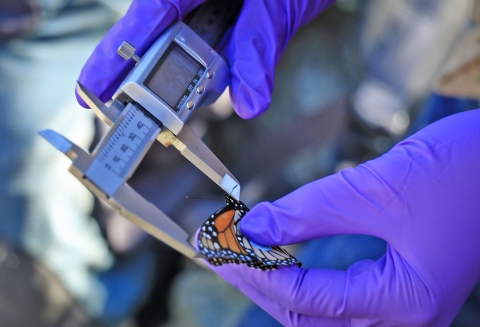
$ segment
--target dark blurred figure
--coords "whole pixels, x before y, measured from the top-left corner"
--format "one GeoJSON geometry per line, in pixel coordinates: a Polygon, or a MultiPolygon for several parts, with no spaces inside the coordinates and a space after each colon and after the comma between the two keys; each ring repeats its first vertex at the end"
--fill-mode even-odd
{"type": "MultiPolygon", "coordinates": [[[[103,123],[95,119],[93,112],[79,107],[74,96],[75,81],[84,63],[99,41],[117,19],[121,17],[130,4],[131,0],[3,0],[0,4],[0,131],[2,139],[0,146],[0,240],[13,247],[12,254],[20,250],[22,258],[18,269],[26,269],[25,273],[14,270],[2,278],[2,298],[11,304],[2,307],[0,326],[63,326],[62,322],[67,321],[66,326],[94,326],[98,321],[107,326],[130,325],[141,327],[157,326],[169,320],[169,292],[172,281],[181,268],[182,262],[178,253],[162,243],[152,238],[99,202],[67,172],[68,164],[66,159],[37,135],[37,131],[49,128],[57,130],[85,149],[92,148],[106,129],[103,123]],[[56,277],[51,279],[37,278],[41,264],[42,271],[56,277]],[[43,315],[50,319],[41,324],[43,315]],[[16,302],[30,297],[32,301],[16,302]],[[39,324],[31,324],[30,319],[37,320],[39,324]]],[[[209,196],[208,179],[172,149],[155,144],[130,182],[143,196],[181,223],[190,233],[198,227],[196,220],[185,218],[185,211],[197,206],[198,201],[186,201],[184,197],[195,195],[209,196]]],[[[202,219],[221,206],[221,201],[208,204],[201,210],[191,209],[202,219]]],[[[217,116],[206,110],[191,119],[201,126],[217,116]]],[[[9,264],[14,259],[5,259],[9,264]]]]}
{"type": "MultiPolygon", "coordinates": [[[[1,303],[0,326],[85,326],[116,325],[128,321],[135,321],[134,316],[141,310],[145,310],[138,320],[163,322],[168,316],[166,307],[169,281],[178,269],[176,253],[151,241],[146,240],[120,250],[105,239],[107,214],[95,216],[101,223],[92,217],[94,198],[68,174],[65,160],[38,137],[37,131],[47,128],[57,129],[85,148],[91,144],[95,131],[94,114],[77,106],[74,96],[75,81],[83,64],[97,43],[110,27],[125,11],[130,1],[62,0],[39,1],[35,0],[2,0],[0,4],[0,131],[1,135],[0,152],[0,238],[1,242],[0,265],[2,272],[0,299],[1,303]],[[141,309],[150,296],[154,299],[158,310],[141,309]]],[[[138,326],[152,326],[140,322],[138,326]]]]}
{"type": "Polygon", "coordinates": [[[71,91],[76,73],[87,53],[82,53],[82,42],[89,42],[93,45],[99,38],[94,29],[106,29],[105,21],[114,21],[115,15],[105,13],[105,7],[90,1],[66,1],[4,0],[0,3],[0,133],[2,140],[0,144],[0,210],[1,268],[2,266],[0,326],[101,326],[94,317],[105,293],[91,270],[106,269],[111,259],[88,215],[88,202],[79,205],[84,210],[70,215],[62,209],[72,208],[68,202],[75,191],[65,191],[59,183],[51,178],[59,167],[55,166],[58,162],[42,151],[35,133],[49,124],[65,124],[68,129],[79,128],[89,134],[85,127],[92,125],[92,117],[80,114],[79,124],[64,118],[71,106],[67,91],[71,91]],[[105,18],[89,24],[82,19],[90,12],[97,12],[105,18]],[[89,250],[79,251],[85,245],[78,242],[82,235],[92,235],[85,242],[93,241],[89,250]],[[75,227],[68,225],[73,221],[77,222],[84,221],[75,227]],[[62,199],[56,196],[62,193],[67,196],[62,199]]]}
{"type": "Polygon", "coordinates": [[[100,322],[90,316],[63,285],[56,275],[43,264],[19,248],[9,245],[0,239],[0,326],[9,327],[105,327],[100,322]]]}

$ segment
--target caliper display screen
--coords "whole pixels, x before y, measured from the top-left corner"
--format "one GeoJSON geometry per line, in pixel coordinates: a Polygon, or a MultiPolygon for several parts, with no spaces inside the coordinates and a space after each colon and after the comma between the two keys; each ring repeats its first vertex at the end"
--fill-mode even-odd
{"type": "Polygon", "coordinates": [[[152,71],[145,81],[145,85],[153,92],[170,106],[174,111],[179,111],[205,71],[205,67],[199,63],[173,42],[172,43],[157,63],[152,71]]]}

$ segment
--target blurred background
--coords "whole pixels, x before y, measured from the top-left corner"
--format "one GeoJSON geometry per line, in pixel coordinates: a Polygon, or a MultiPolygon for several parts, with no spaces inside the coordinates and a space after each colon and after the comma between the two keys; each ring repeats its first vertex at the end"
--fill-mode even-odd
{"type": "MultiPolygon", "coordinates": [[[[200,264],[188,260],[143,232],[99,202],[67,171],[70,161],[41,138],[36,132],[48,128],[54,129],[85,149],[92,149],[107,127],[77,104],[74,95],[75,82],[84,63],[100,39],[128,8],[130,0],[0,0],[0,135],[0,326],[69,326],[128,327],[281,326],[234,288],[200,264]]],[[[478,100],[452,95],[447,96],[432,92],[431,85],[457,43],[476,26],[472,20],[472,0],[373,0],[367,1],[339,0],[336,4],[296,34],[278,66],[272,104],[268,112],[258,119],[245,121],[234,114],[227,96],[222,96],[213,106],[196,111],[189,124],[242,183],[242,200],[250,207],[261,201],[272,201],[311,181],[374,158],[389,150],[395,143],[432,122],[448,115],[478,107],[478,100]]],[[[212,213],[224,205],[221,190],[174,150],[156,143],[129,182],[132,186],[191,233],[212,213]]],[[[317,240],[291,247],[291,252],[307,267],[343,269],[361,259],[377,259],[384,254],[385,245],[382,240],[362,235],[348,235],[317,240]]],[[[478,326],[480,321],[480,290],[477,286],[451,326],[478,326]]]]}

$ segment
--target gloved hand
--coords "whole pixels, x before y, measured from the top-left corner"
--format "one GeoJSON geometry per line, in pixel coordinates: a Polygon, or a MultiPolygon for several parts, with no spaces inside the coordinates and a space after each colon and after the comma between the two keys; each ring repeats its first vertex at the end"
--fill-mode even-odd
{"type": "MultiPolygon", "coordinates": [[[[232,32],[225,51],[231,68],[232,78],[230,85],[230,94],[234,108],[239,115],[246,119],[253,118],[264,112],[270,104],[274,81],[274,70],[288,42],[298,28],[308,23],[335,0],[245,0],[242,11],[232,32]]],[[[134,0],[126,15],[116,23],[99,44],[81,71],[79,81],[105,102],[110,99],[134,65],[132,60],[127,62],[117,55],[116,50],[122,42],[126,40],[136,47],[138,56],[142,56],[152,43],[175,19],[182,18],[205,0],[134,0]]],[[[87,107],[83,100],[77,94],[77,100],[82,106],[87,107]]]]}
{"type": "Polygon", "coordinates": [[[448,326],[479,279],[480,271],[480,109],[448,117],[429,126],[398,144],[385,155],[354,168],[346,170],[306,185],[273,203],[262,203],[252,208],[240,223],[241,231],[254,242],[267,245],[285,245],[322,237],[344,234],[368,234],[384,239],[388,244],[386,254],[377,261],[361,261],[354,264],[346,271],[315,269],[302,269],[295,266],[281,267],[276,271],[264,272],[237,265],[227,265],[211,268],[244,293],[285,326],[448,326]]]}

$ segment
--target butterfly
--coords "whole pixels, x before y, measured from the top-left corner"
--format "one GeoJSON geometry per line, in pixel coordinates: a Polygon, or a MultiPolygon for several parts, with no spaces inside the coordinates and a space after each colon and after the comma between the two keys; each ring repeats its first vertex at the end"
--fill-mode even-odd
{"type": "Polygon", "coordinates": [[[198,243],[200,251],[209,263],[215,266],[232,263],[235,264],[245,264],[250,267],[262,270],[272,270],[277,269],[279,265],[291,265],[296,264],[301,267],[301,263],[284,249],[278,246],[267,246],[261,245],[247,239],[241,232],[239,227],[239,223],[243,217],[249,210],[243,202],[239,201],[227,194],[226,199],[227,205],[216,212],[209,217],[202,226],[198,235],[198,243]]]}

